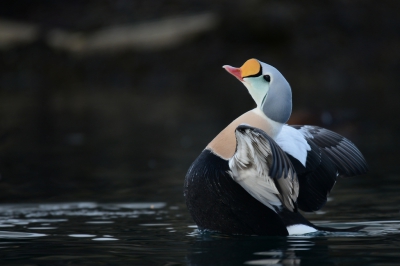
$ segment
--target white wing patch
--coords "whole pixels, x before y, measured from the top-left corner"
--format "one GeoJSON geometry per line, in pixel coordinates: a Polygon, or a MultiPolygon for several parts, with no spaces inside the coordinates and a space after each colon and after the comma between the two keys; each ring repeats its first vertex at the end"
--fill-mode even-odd
{"type": "Polygon", "coordinates": [[[282,150],[289,154],[298,160],[302,163],[304,167],[306,166],[307,152],[311,150],[310,146],[307,142],[302,133],[298,130],[294,128],[287,125],[284,125],[275,140],[282,150]]]}

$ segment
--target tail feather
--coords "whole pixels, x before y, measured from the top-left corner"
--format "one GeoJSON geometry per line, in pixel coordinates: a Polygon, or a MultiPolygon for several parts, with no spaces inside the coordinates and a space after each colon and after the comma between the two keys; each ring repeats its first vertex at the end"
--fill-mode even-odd
{"type": "Polygon", "coordinates": [[[284,223],[288,226],[299,224],[305,225],[314,228],[319,231],[332,232],[357,232],[361,230],[367,226],[365,225],[361,225],[348,228],[334,228],[328,227],[318,226],[312,223],[302,216],[300,212],[292,212],[284,208],[283,207],[278,214],[280,215],[284,223]]]}

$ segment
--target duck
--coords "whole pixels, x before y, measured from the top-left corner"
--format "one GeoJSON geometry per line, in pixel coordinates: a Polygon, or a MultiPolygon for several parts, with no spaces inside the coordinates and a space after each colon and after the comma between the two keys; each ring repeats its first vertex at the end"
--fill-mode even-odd
{"type": "Polygon", "coordinates": [[[362,227],[353,227],[342,229],[317,226],[306,219],[300,212],[314,212],[320,210],[326,203],[329,195],[338,178],[365,174],[369,170],[365,158],[356,146],[348,139],[330,130],[318,126],[306,125],[287,125],[292,111],[292,90],[284,76],[273,66],[253,58],[248,60],[239,68],[228,65],[222,67],[244,85],[255,102],[257,107],[240,116],[232,122],[211,141],[189,167],[184,182],[184,195],[189,213],[201,232],[208,231],[231,235],[254,235],[283,236],[305,234],[321,231],[358,231],[362,227]]]}

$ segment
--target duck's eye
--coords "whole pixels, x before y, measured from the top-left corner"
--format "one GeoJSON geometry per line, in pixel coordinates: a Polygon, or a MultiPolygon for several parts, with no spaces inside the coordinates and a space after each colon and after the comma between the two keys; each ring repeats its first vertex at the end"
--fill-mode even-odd
{"type": "Polygon", "coordinates": [[[272,81],[271,80],[270,76],[268,75],[264,75],[263,78],[268,82],[272,81]]]}

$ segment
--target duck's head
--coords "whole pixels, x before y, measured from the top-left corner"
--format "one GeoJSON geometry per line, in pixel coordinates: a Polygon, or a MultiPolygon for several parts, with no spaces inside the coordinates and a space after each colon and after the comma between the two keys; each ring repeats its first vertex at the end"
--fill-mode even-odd
{"type": "Polygon", "coordinates": [[[272,66],[255,59],[248,59],[239,69],[228,65],[223,66],[227,71],[241,81],[246,87],[257,105],[257,108],[261,109],[268,118],[280,123],[286,123],[291,115],[292,105],[292,95],[290,85],[278,70],[272,66]]]}

